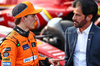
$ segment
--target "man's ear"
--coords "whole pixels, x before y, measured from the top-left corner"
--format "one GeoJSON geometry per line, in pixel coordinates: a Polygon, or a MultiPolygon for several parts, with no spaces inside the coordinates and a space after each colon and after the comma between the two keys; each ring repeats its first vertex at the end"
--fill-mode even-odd
{"type": "Polygon", "coordinates": [[[87,16],[86,19],[87,21],[91,21],[91,20],[93,17],[93,15],[91,14],[87,16]]]}
{"type": "Polygon", "coordinates": [[[25,21],[25,17],[21,17],[21,21],[25,22],[23,21],[25,21]]]}

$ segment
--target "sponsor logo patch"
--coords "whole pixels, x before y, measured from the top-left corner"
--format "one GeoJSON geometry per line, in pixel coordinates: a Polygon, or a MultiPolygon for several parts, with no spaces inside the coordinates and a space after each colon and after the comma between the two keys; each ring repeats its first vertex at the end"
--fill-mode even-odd
{"type": "Polygon", "coordinates": [[[4,62],[6,62],[9,61],[7,62],[11,61],[11,58],[2,58],[3,63],[4,62]]]}
{"type": "Polygon", "coordinates": [[[23,41],[21,42],[23,43],[27,41],[25,40],[23,41]]]}
{"type": "Polygon", "coordinates": [[[34,42],[30,44],[33,46],[31,47],[36,47],[36,43],[34,42]]]}
{"type": "Polygon", "coordinates": [[[30,45],[26,44],[22,46],[23,48],[23,50],[25,50],[29,48],[29,46],[30,45]]]}
{"type": "Polygon", "coordinates": [[[2,62],[2,66],[11,66],[11,62],[2,62]]]}
{"type": "Polygon", "coordinates": [[[8,52],[4,52],[3,55],[4,57],[8,57],[9,55],[9,53],[8,52]]]}
{"type": "Polygon", "coordinates": [[[11,48],[9,47],[7,47],[3,49],[3,52],[7,51],[11,51],[11,48]]]}
{"type": "Polygon", "coordinates": [[[28,58],[24,59],[24,63],[28,62],[33,60],[34,57],[34,60],[37,59],[38,56],[36,55],[34,56],[32,56],[28,58]]]}

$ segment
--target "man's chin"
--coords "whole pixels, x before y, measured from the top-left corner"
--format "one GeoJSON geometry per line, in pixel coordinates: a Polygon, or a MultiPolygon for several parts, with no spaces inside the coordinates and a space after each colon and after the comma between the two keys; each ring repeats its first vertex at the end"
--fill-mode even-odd
{"type": "Polygon", "coordinates": [[[74,23],[74,27],[78,28],[79,27],[75,24],[74,23]]]}
{"type": "Polygon", "coordinates": [[[31,30],[36,29],[33,27],[31,28],[29,29],[31,30]]]}

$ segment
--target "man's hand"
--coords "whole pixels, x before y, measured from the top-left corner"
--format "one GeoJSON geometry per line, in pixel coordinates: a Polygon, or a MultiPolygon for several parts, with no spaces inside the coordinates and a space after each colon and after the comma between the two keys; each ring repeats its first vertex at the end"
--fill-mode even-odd
{"type": "Polygon", "coordinates": [[[63,61],[65,59],[48,59],[49,63],[50,63],[55,66],[60,66],[59,61],[63,61]]]}

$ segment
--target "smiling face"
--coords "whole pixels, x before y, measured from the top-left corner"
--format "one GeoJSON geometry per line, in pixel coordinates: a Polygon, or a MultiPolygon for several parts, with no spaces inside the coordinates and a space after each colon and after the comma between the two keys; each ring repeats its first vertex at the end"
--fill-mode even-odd
{"type": "Polygon", "coordinates": [[[37,21],[37,17],[36,14],[31,14],[26,17],[25,18],[24,25],[25,23],[26,28],[30,29],[34,29],[36,21],[37,21]]]}
{"type": "Polygon", "coordinates": [[[82,13],[81,7],[75,7],[73,12],[74,12],[73,18],[72,18],[74,22],[74,26],[77,28],[81,28],[88,23],[87,22],[85,15],[82,13]]]}

